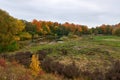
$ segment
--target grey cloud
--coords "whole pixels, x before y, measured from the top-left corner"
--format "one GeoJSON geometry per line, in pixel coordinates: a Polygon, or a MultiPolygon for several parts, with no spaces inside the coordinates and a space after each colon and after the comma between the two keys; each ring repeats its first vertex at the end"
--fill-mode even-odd
{"type": "Polygon", "coordinates": [[[30,21],[35,18],[41,20],[46,20],[57,21],[62,23],[67,21],[72,23],[83,24],[87,25],[91,27],[106,23],[107,24],[114,24],[119,23],[120,19],[120,10],[119,12],[120,4],[119,6],[120,0],[18,0],[0,0],[0,8],[5,10],[13,16],[20,19],[24,19],[30,21]]]}

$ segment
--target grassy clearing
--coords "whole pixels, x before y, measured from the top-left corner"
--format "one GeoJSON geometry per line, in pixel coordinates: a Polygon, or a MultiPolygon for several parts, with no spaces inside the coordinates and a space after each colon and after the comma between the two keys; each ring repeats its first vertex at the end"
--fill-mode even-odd
{"type": "Polygon", "coordinates": [[[111,66],[111,61],[114,60],[120,60],[120,41],[119,43],[120,37],[114,36],[94,36],[94,39],[93,40],[91,39],[87,36],[88,37],[84,37],[81,39],[82,38],[75,40],[63,41],[62,43],[54,42],[49,43],[45,44],[43,44],[35,46],[35,45],[29,48],[30,51],[35,52],[39,50],[46,50],[50,49],[51,51],[47,56],[53,57],[54,58],[61,63],[67,65],[65,64],[69,64],[74,61],[77,65],[78,66],[83,70],[88,70],[92,71],[96,69],[97,68],[104,71],[109,68],[110,64],[111,66]]]}
{"type": "Polygon", "coordinates": [[[94,42],[96,42],[96,44],[105,45],[105,46],[114,47],[120,47],[120,37],[116,36],[95,36],[94,38],[94,42]]]}
{"type": "MultiPolygon", "coordinates": [[[[26,51],[30,51],[34,53],[35,53],[39,50],[46,54],[47,52],[47,56],[45,58],[46,60],[48,56],[54,60],[53,62],[58,62],[66,66],[72,64],[74,61],[76,65],[81,71],[83,71],[94,72],[96,69],[104,73],[109,70],[111,66],[113,61],[120,60],[120,41],[119,43],[120,37],[114,36],[94,36],[93,40],[92,38],[91,40],[90,36],[83,36],[83,37],[71,40],[64,41],[60,42],[47,42],[33,43],[28,46],[24,46],[26,47],[20,50],[18,50],[23,52],[26,51]]],[[[45,77],[46,75],[42,77],[46,79],[46,80],[49,78],[49,74],[48,77],[45,77]]],[[[15,52],[11,52],[14,53],[19,52],[17,51],[15,52]]],[[[57,80],[56,76],[55,79],[56,80],[57,80]]],[[[52,78],[54,78],[53,76],[52,78]]]]}
{"type": "Polygon", "coordinates": [[[119,43],[120,37],[114,36],[94,36],[92,40],[90,37],[91,36],[84,36],[84,37],[71,40],[69,40],[61,42],[41,42],[40,44],[36,43],[32,43],[32,45],[31,46],[27,46],[19,51],[30,51],[34,53],[38,51],[39,50],[43,50],[47,51],[48,55],[46,56],[53,57],[56,61],[60,61],[59,62],[66,65],[72,63],[73,61],[75,62],[77,66],[83,70],[88,70],[92,71],[96,69],[97,68],[103,71],[107,71],[105,70],[108,69],[111,64],[111,61],[116,60],[120,60],[120,41],[119,43]]]}

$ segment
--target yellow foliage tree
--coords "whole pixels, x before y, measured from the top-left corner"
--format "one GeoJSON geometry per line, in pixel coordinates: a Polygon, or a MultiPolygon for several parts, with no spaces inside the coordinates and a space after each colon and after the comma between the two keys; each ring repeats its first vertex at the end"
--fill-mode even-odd
{"type": "MultiPolygon", "coordinates": [[[[6,12],[0,9],[0,52],[8,50],[10,50],[11,46],[13,46],[14,43],[18,44],[16,42],[15,35],[16,37],[19,33],[23,32],[22,31],[25,27],[24,23],[22,21],[15,18],[11,16],[6,12]]],[[[13,47],[15,51],[15,49],[17,48],[13,47]]]]}
{"type": "Polygon", "coordinates": [[[26,32],[22,32],[20,35],[20,40],[28,40],[32,38],[32,35],[30,33],[26,32]]]}
{"type": "Polygon", "coordinates": [[[42,69],[40,67],[40,63],[38,59],[38,55],[34,54],[33,53],[31,60],[31,62],[30,67],[33,75],[37,76],[40,72],[42,69]]]}

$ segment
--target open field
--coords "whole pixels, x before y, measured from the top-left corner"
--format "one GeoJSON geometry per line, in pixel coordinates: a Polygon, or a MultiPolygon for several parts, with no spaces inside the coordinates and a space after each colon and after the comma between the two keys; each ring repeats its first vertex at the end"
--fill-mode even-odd
{"type": "MultiPolygon", "coordinates": [[[[54,75],[54,72],[58,72],[58,74],[61,74],[62,73],[62,77],[64,75],[65,77],[72,78],[74,77],[72,76],[77,76],[77,74],[80,74],[79,71],[75,72],[77,71],[75,70],[80,70],[81,72],[88,72],[89,74],[90,75],[96,71],[96,70],[102,72],[103,75],[109,71],[109,70],[112,66],[115,61],[120,61],[120,37],[114,36],[94,36],[92,39],[91,36],[84,36],[73,39],[69,38],[62,41],[57,41],[59,42],[53,41],[49,42],[45,41],[43,42],[39,42],[35,43],[35,42],[28,45],[27,45],[21,49],[17,51],[13,52],[9,52],[6,54],[13,55],[14,55],[20,52],[21,52],[16,59],[17,59],[17,61],[24,59],[26,60],[20,63],[24,65],[25,67],[27,63],[28,67],[29,65],[29,54],[27,60],[27,55],[22,57],[22,53],[24,52],[28,52],[29,51],[34,54],[34,53],[38,53],[39,55],[39,59],[41,63],[42,68],[48,73],[53,73],[54,75]],[[63,72],[60,73],[59,68],[61,69],[65,66],[70,67],[70,66],[73,66],[73,69],[72,67],[70,69],[72,69],[72,73],[69,72],[69,68],[66,71],[67,67],[63,72]],[[62,67],[59,67],[60,65],[62,67]],[[47,71],[46,69],[47,67],[47,71]],[[63,74],[67,74],[65,75],[63,74]],[[75,65],[72,65],[73,64],[75,65]],[[64,72],[65,71],[67,72],[64,72]],[[68,75],[69,74],[71,75],[68,75]]],[[[82,79],[85,80],[92,80],[90,79],[82,79]]],[[[77,80],[81,80],[79,77],[77,80]]],[[[25,41],[25,43],[28,42],[30,41],[25,41]]],[[[60,78],[63,80],[64,80],[64,78],[60,78]]],[[[95,79],[97,80],[99,78],[95,79]]],[[[80,73],[82,74],[84,73],[80,73]]],[[[94,78],[93,80],[95,80],[94,78]]]]}
{"type": "Polygon", "coordinates": [[[55,58],[55,60],[60,62],[61,63],[66,65],[67,64],[71,64],[69,63],[75,62],[77,66],[78,66],[83,70],[87,70],[85,69],[92,71],[96,69],[97,68],[101,70],[106,71],[106,69],[108,69],[111,64],[111,61],[118,60],[120,60],[120,37],[114,36],[94,36],[92,40],[90,37],[91,36],[85,36],[75,39],[70,39],[60,42],[44,42],[41,44],[35,43],[29,47],[22,49],[22,51],[30,51],[34,53],[38,51],[39,50],[44,51],[48,54],[46,55],[55,58]]]}

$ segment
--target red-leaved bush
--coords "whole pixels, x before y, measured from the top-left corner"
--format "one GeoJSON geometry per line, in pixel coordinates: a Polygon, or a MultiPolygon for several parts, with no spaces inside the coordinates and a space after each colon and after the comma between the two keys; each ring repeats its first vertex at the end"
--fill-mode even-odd
{"type": "Polygon", "coordinates": [[[0,58],[0,66],[5,67],[6,67],[6,62],[4,58],[0,58]]]}

